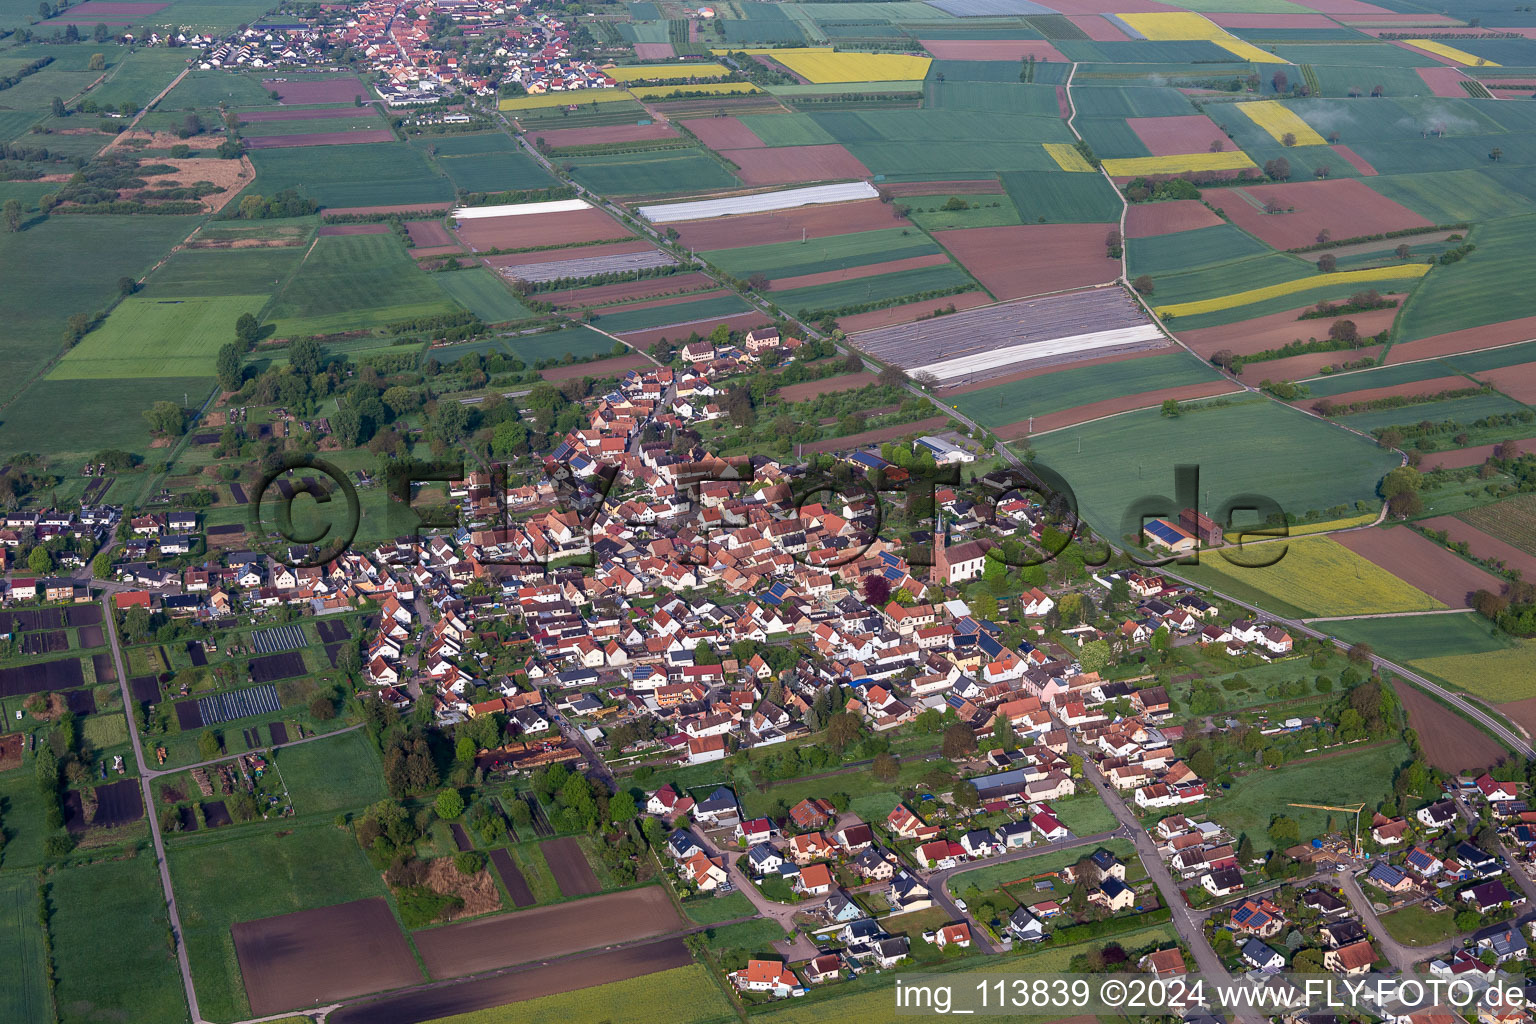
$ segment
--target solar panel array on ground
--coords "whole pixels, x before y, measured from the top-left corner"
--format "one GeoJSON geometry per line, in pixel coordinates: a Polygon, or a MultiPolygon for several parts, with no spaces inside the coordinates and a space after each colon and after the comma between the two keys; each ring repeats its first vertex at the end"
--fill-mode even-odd
{"type": "Polygon", "coordinates": [[[248,664],[251,677],[254,682],[263,683],[303,675],[306,670],[302,656],[298,653],[290,651],[285,653],[269,655],[265,657],[251,659],[248,664]]]}
{"type": "Polygon", "coordinates": [[[912,371],[932,373],[944,386],[956,386],[1017,372],[1027,364],[1045,365],[1165,345],[1166,340],[1140,309],[1119,287],[1101,289],[992,305],[910,323],[871,330],[854,336],[854,346],[869,355],[912,371]]]}
{"type": "Polygon", "coordinates": [[[660,250],[647,250],[642,252],[542,262],[502,268],[501,273],[508,278],[536,283],[566,279],[583,279],[603,274],[628,272],[674,264],[677,260],[660,250]]]}
{"type": "Polygon", "coordinates": [[[255,630],[251,635],[252,644],[256,651],[262,654],[270,654],[281,651],[301,649],[308,644],[301,625],[293,624],[255,630]]]}
{"type": "Polygon", "coordinates": [[[197,699],[197,705],[204,725],[212,725],[278,710],[280,705],[276,687],[268,684],[215,694],[197,699]]]}

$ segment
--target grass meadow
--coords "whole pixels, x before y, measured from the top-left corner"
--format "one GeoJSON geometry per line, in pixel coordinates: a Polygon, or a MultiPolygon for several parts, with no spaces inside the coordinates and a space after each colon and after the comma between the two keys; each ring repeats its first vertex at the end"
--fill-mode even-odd
{"type": "Polygon", "coordinates": [[[330,815],[340,811],[362,808],[386,797],[379,757],[364,730],[355,730],[326,739],[281,749],[274,754],[273,759],[298,814],[330,815]]]}
{"type": "Polygon", "coordinates": [[[429,1024],[566,1024],[571,1021],[623,1020],[628,1024],[724,1024],[738,1020],[735,1010],[703,964],[694,964],[634,978],[439,1019],[429,1024]]]}
{"type": "Polygon", "coordinates": [[[90,333],[63,358],[48,376],[52,380],[194,377],[213,376],[218,350],[233,337],[235,321],[243,314],[257,314],[268,301],[264,294],[214,297],[165,299],[136,297],[127,298],[100,327],[90,333]]]}
{"type": "Polygon", "coordinates": [[[42,935],[37,926],[38,888],[35,877],[30,873],[11,873],[0,877],[0,957],[7,966],[7,982],[0,990],[0,1013],[4,1019],[18,1022],[46,1020],[52,1011],[46,981],[42,935]]]}
{"type": "MultiPolygon", "coordinates": [[[[58,980],[56,998],[62,1024],[86,1024],[118,1018],[124,1007],[132,1007],[132,1020],[146,1024],[178,1024],[186,1019],[187,1009],[153,855],[144,852],[138,856],[56,869],[45,878],[54,912],[49,925],[58,980]]],[[[40,1020],[36,1017],[19,1017],[14,1020],[40,1020]]]]}
{"type": "Polygon", "coordinates": [[[457,307],[438,285],[436,277],[419,269],[393,234],[328,236],[318,239],[300,268],[277,297],[267,316],[279,337],[318,335],[379,327],[396,320],[454,312],[457,307]]]}
{"type": "Polygon", "coordinates": [[[300,823],[275,831],[268,826],[226,827],[213,832],[174,837],[167,843],[167,854],[201,1009],[212,1020],[238,1020],[250,1015],[230,928],[237,923],[386,894],[385,887],[350,833],[338,830],[329,822],[300,823]]]}

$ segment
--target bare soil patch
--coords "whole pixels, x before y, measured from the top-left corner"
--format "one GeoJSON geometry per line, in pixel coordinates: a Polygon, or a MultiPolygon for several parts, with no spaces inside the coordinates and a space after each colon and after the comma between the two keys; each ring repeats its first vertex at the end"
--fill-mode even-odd
{"type": "Polygon", "coordinates": [[[281,103],[294,105],[336,103],[352,103],[357,96],[363,96],[365,101],[370,98],[368,89],[360,80],[350,75],[300,76],[286,77],[282,80],[263,80],[263,88],[279,92],[281,103]]]}
{"type": "Polygon", "coordinates": [[[19,733],[12,733],[0,736],[0,772],[8,771],[20,767],[23,762],[23,736],[19,733]]]}
{"type": "MultiPolygon", "coordinates": [[[[1300,316],[1313,306],[1309,305],[1227,325],[1178,332],[1179,338],[1200,355],[1208,357],[1224,348],[1241,355],[1279,348],[1297,339],[1326,338],[1333,323],[1341,318],[1353,321],[1362,336],[1372,336],[1389,327],[1397,311],[1393,308],[1363,312],[1335,318],[1301,320],[1300,316]]],[[[1320,354],[1327,357],[1321,365],[1334,364],[1360,358],[1357,352],[1343,350],[1320,354]]],[[[1246,375],[1258,379],[1278,376],[1269,370],[1275,363],[1254,363],[1246,375]]],[[[1400,293],[1386,296],[1401,301],[1400,293]]],[[[1299,379],[1287,373],[1288,379],[1299,379]]]]}
{"type": "Polygon", "coordinates": [[[653,363],[643,355],[637,353],[567,366],[552,367],[539,371],[542,378],[549,381],[559,381],[577,377],[609,377],[620,376],[632,369],[653,367],[653,363]]]}
{"type": "Polygon", "coordinates": [[[1528,736],[1536,735],[1536,697],[1499,704],[1497,706],[1498,711],[1522,728],[1528,736]]]}
{"type": "Polygon", "coordinates": [[[655,885],[592,897],[580,901],[501,914],[412,933],[423,962],[432,978],[458,977],[538,959],[547,960],[586,949],[660,935],[682,927],[684,923],[663,890],[655,885]]]}
{"type": "Polygon", "coordinates": [[[710,118],[696,118],[680,121],[680,125],[692,133],[711,149],[718,150],[763,148],[766,144],[736,117],[714,117],[710,118]]]}
{"type": "MultiPolygon", "coordinates": [[[[1409,724],[1418,735],[1428,763],[1446,772],[1478,771],[1495,765],[1509,753],[1501,745],[1470,722],[1440,704],[1416,687],[1394,680],[1393,687],[1409,716],[1409,724]]],[[[1510,705],[1502,705],[1499,710],[1504,711],[1510,705]]]]}
{"type": "Polygon", "coordinates": [[[1404,527],[1387,529],[1377,528],[1345,532],[1334,535],[1336,541],[1414,586],[1452,607],[1467,607],[1474,592],[1479,589],[1498,590],[1503,584],[1489,572],[1467,562],[1429,539],[1404,527]]]}
{"type": "Polygon", "coordinates": [[[949,421],[947,417],[938,416],[835,438],[830,438],[813,442],[804,446],[804,451],[812,453],[839,451],[849,451],[869,445],[881,443],[910,435],[929,433],[946,425],[949,421]]]}
{"type": "Polygon", "coordinates": [[[1422,67],[1414,69],[1435,96],[1464,98],[1468,95],[1460,83],[1468,79],[1458,68],[1452,67],[1427,68],[1422,67]]]}
{"type": "Polygon", "coordinates": [[[787,402],[797,402],[822,395],[861,388],[874,383],[877,379],[875,374],[864,371],[795,384],[779,389],[776,393],[778,397],[787,402]]]}
{"type": "Polygon", "coordinates": [[[1183,200],[1152,203],[1132,204],[1127,211],[1125,235],[1132,239],[1179,232],[1220,225],[1224,222],[1213,211],[1197,200],[1183,200]]]}
{"type": "Polygon", "coordinates": [[[1233,145],[1222,130],[1204,114],[1178,116],[1126,118],[1127,123],[1153,156],[1171,156],[1208,151],[1212,142],[1220,142],[1224,150],[1233,145]]]}
{"type": "Polygon", "coordinates": [[[721,155],[739,166],[738,177],[751,186],[797,183],[868,177],[871,173],[853,154],[840,144],[752,149],[722,150],[721,155]]]}
{"type": "Polygon", "coordinates": [[[1510,568],[1519,568],[1527,579],[1536,578],[1536,556],[1484,532],[1453,516],[1440,516],[1421,521],[1421,525],[1428,529],[1446,532],[1450,540],[1466,542],[1472,555],[1484,560],[1500,561],[1510,568]]]}
{"type": "Polygon", "coordinates": [[[422,977],[405,939],[383,898],[374,898],[236,924],[231,930],[253,1016],[261,1016],[419,982],[422,977]]]}
{"type": "Polygon", "coordinates": [[[1511,366],[1501,367],[1476,373],[1476,377],[1492,384],[1500,391],[1512,398],[1525,404],[1536,404],[1536,364],[1528,363],[1511,366]]]}
{"type": "Polygon", "coordinates": [[[1398,363],[1475,351],[1536,339],[1536,316],[1530,316],[1429,337],[1414,341],[1395,344],[1388,355],[1388,363],[1398,363]]]}
{"type": "Polygon", "coordinates": [[[950,261],[942,252],[902,259],[780,279],[775,279],[770,283],[773,289],[783,290],[857,279],[905,270],[940,265],[950,261]]]}
{"type": "MultiPolygon", "coordinates": [[[[633,46],[636,56],[644,60],[661,59],[668,59],[675,56],[674,47],[669,43],[635,43],[633,46]]],[[[691,22],[690,28],[694,27],[691,22]]]]}
{"type": "Polygon", "coordinates": [[[630,237],[632,233],[607,214],[595,207],[570,212],[534,214],[521,216],[467,219],[458,221],[455,231],[460,240],[476,250],[498,248],[523,248],[554,245],[569,245],[630,237]]]}
{"type": "Polygon", "coordinates": [[[566,896],[579,896],[597,892],[600,887],[597,879],[578,841],[570,836],[542,844],[541,850],[562,893],[566,896]]]}
{"type": "Polygon", "coordinates": [[[568,259],[582,259],[599,256],[627,254],[652,250],[654,246],[646,240],[637,238],[627,241],[590,245],[565,249],[541,249],[529,252],[500,254],[481,258],[482,262],[493,268],[501,268],[568,259]]]}
{"type": "MultiPolygon", "coordinates": [[[[1223,380],[1200,383],[1124,396],[1034,417],[1034,433],[1038,434],[1068,426],[1132,410],[1157,406],[1167,399],[1182,401],[1215,396],[1233,391],[1237,388],[1231,382],[1223,380]]],[[[1030,436],[1030,424],[1028,420],[998,428],[995,432],[1003,440],[1013,440],[1030,436]]]]}
{"type": "Polygon", "coordinates": [[[404,223],[409,237],[416,247],[458,247],[452,235],[441,222],[434,220],[417,220],[404,223]]]}
{"type": "MultiPolygon", "coordinates": [[[[1439,452],[1425,454],[1420,465],[1421,470],[1428,471],[1436,469],[1457,468],[1480,465],[1492,455],[1496,444],[1486,444],[1439,452]]],[[[1527,446],[1536,441],[1536,436],[1514,439],[1526,451],[1527,446]]]]}
{"type": "Polygon", "coordinates": [[[839,327],[849,334],[856,332],[913,321],[953,306],[956,312],[988,304],[994,301],[983,292],[967,292],[955,295],[892,306],[878,310],[843,317],[838,319],[839,327]]]}
{"type": "MultiPolygon", "coordinates": [[[[696,301],[723,297],[731,293],[722,288],[713,290],[678,296],[667,296],[644,301],[626,304],[621,308],[624,312],[684,304],[696,301]]],[[[599,326],[602,319],[599,315],[599,326]]]]}
{"type": "Polygon", "coordinates": [[[1065,61],[1065,57],[1048,42],[1043,40],[919,40],[923,47],[936,58],[947,60],[976,61],[997,61],[1020,60],[1032,55],[1037,61],[1065,61]]]}
{"type": "Polygon", "coordinates": [[[1104,240],[1106,226],[1095,224],[1061,224],[974,228],[933,232],[936,240],[998,299],[1010,299],[1110,282],[1118,276],[1120,262],[1106,258],[1104,240]]]}
{"type": "Polygon", "coordinates": [[[606,984],[686,965],[694,961],[682,939],[671,938],[447,986],[425,988],[344,1007],[329,1015],[330,1024],[419,1024],[473,1011],[490,1009],[545,996],[606,984]]]}
{"type": "Polygon", "coordinates": [[[733,331],[750,329],[768,324],[770,319],[766,314],[749,312],[725,317],[701,321],[697,323],[667,326],[618,334],[624,341],[636,348],[643,349],[663,338],[674,340],[685,338],[692,332],[697,332],[701,335],[707,334],[717,326],[724,325],[733,331]]]}
{"type": "Polygon", "coordinates": [[[1441,377],[1389,386],[1364,389],[1339,394],[1326,399],[1336,406],[1341,406],[1399,395],[1427,395],[1474,386],[1466,377],[1458,375],[1450,375],[1441,377]]]}
{"type": "Polygon", "coordinates": [[[1130,37],[1114,24],[1101,15],[1068,15],[1068,20],[1085,33],[1091,41],[1127,41],[1130,37]]]}
{"type": "Polygon", "coordinates": [[[536,141],[541,139],[552,148],[557,148],[588,145],[599,145],[677,137],[678,132],[667,122],[653,122],[647,125],[633,124],[547,130],[533,130],[526,133],[536,141]]]}
{"type": "Polygon", "coordinates": [[[769,213],[743,215],[677,224],[681,243],[701,251],[757,245],[802,239],[823,237],[900,226],[891,209],[876,198],[848,203],[805,207],[769,213]]]}
{"type": "Polygon", "coordinates": [[[558,307],[572,307],[595,306],[654,296],[695,291],[716,284],[706,275],[699,272],[653,278],[544,293],[539,297],[558,307]]]}
{"type": "Polygon", "coordinates": [[[1350,238],[1414,227],[1432,227],[1430,221],[1371,189],[1359,180],[1344,178],[1300,183],[1245,186],[1222,198],[1221,208],[1233,222],[1279,250],[1315,245],[1324,228],[1336,239],[1350,238]],[[1292,212],[1266,214],[1262,208],[1270,202],[1292,212]],[[1243,200],[1246,194],[1253,202],[1243,200]]]}

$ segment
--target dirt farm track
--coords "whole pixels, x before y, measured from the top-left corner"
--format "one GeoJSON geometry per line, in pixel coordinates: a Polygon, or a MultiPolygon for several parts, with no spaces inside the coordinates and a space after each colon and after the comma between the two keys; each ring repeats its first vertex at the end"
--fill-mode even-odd
{"type": "Polygon", "coordinates": [[[328,1024],[416,1024],[458,1014],[619,981],[690,964],[693,959],[682,939],[674,937],[631,947],[574,958],[546,966],[535,966],[486,978],[443,984],[344,1007],[328,1016],[328,1024]]]}
{"type": "Polygon", "coordinates": [[[538,959],[563,956],[601,944],[612,944],[657,936],[681,928],[684,924],[664,891],[656,885],[566,903],[498,915],[412,933],[423,962],[432,978],[460,977],[538,959]]]}

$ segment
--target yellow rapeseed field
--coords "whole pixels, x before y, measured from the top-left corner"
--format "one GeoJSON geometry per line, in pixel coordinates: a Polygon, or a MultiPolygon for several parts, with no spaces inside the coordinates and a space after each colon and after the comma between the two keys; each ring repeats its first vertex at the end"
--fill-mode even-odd
{"type": "Polygon", "coordinates": [[[1468,66],[1498,67],[1502,65],[1459,49],[1434,40],[1426,39],[1411,39],[1405,41],[1413,46],[1468,66]]]}
{"type": "Polygon", "coordinates": [[[1338,285],[1341,289],[1383,280],[1421,277],[1430,270],[1429,264],[1403,264],[1353,271],[1341,271],[1316,275],[1203,300],[1179,303],[1156,307],[1159,316],[1185,316],[1207,313],[1254,303],[1322,286],[1338,285]]]}
{"type": "Polygon", "coordinates": [[[1273,100],[1239,103],[1237,108],[1279,143],[1287,133],[1294,135],[1296,146],[1326,145],[1326,140],[1299,116],[1278,101],[1273,100]]]}
{"type": "Polygon", "coordinates": [[[617,66],[605,68],[604,73],[617,82],[656,81],[663,82],[674,81],[685,81],[691,78],[705,78],[722,77],[730,74],[730,69],[717,62],[686,64],[682,63],[617,66]]]}
{"type": "Polygon", "coordinates": [[[776,61],[814,84],[850,82],[889,81],[911,81],[926,78],[932,58],[893,54],[877,54],[804,48],[789,48],[767,51],[776,61]]]}
{"type": "Polygon", "coordinates": [[[1251,168],[1256,166],[1246,154],[1240,151],[1223,151],[1176,155],[1130,158],[1106,159],[1101,162],[1111,176],[1133,176],[1147,174],[1173,174],[1185,172],[1223,170],[1237,170],[1251,168]]]}
{"type": "Polygon", "coordinates": [[[1062,143],[1043,143],[1043,147],[1061,169],[1070,172],[1082,172],[1093,173],[1094,169],[1073,145],[1062,143]]]}
{"type": "MultiPolygon", "coordinates": [[[[1202,553],[1200,560],[1202,571],[1207,567],[1226,579],[1272,596],[1313,616],[1362,614],[1375,612],[1432,610],[1445,607],[1442,603],[1328,537],[1317,537],[1284,543],[1286,550],[1274,565],[1255,569],[1232,564],[1217,553],[1202,553]]],[[[1233,553],[1233,558],[1269,560],[1277,554],[1269,543],[1244,548],[1244,554],[1233,553]]],[[[1220,590],[1220,581],[1211,581],[1220,590]]]]}
{"type": "Polygon", "coordinates": [[[640,100],[664,98],[675,93],[734,94],[754,93],[759,91],[755,85],[747,82],[726,82],[724,83],[680,83],[671,85],[649,86],[632,86],[628,91],[640,100]]]}
{"type": "Polygon", "coordinates": [[[528,109],[571,104],[580,105],[627,100],[632,98],[627,91],[620,89],[604,89],[600,90],[585,90],[563,91],[506,98],[499,100],[499,109],[505,111],[528,109]]]}
{"type": "Polygon", "coordinates": [[[1116,16],[1149,39],[1166,41],[1203,40],[1211,42],[1246,60],[1268,63],[1289,63],[1276,55],[1235,37],[1200,14],[1181,12],[1122,14],[1116,16]]]}

